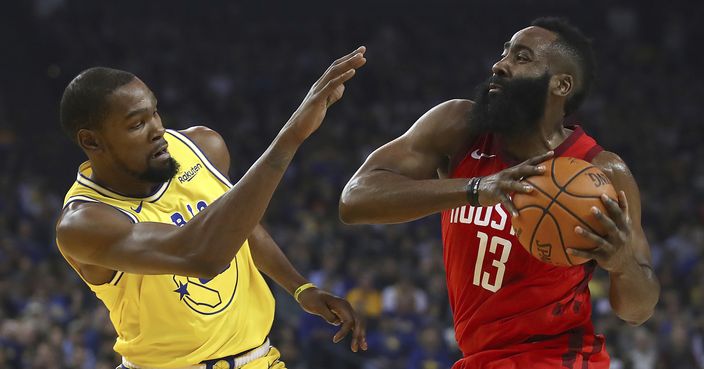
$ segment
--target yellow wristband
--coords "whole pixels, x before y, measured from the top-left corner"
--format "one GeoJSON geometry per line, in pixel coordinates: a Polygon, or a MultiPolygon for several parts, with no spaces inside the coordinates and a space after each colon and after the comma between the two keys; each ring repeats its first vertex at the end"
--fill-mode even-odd
{"type": "Polygon", "coordinates": [[[300,293],[301,293],[306,290],[312,288],[317,288],[317,286],[315,284],[311,283],[305,283],[297,288],[294,293],[294,299],[298,302],[300,303],[299,298],[300,293]]]}

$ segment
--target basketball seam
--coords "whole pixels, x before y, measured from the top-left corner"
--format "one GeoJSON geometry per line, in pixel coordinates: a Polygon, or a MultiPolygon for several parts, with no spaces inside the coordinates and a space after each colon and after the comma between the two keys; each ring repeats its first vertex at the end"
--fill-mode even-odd
{"type": "Polygon", "coordinates": [[[537,205],[527,205],[521,208],[517,208],[518,211],[522,211],[522,210],[535,207],[536,208],[540,209],[542,212],[543,208],[537,205]]]}
{"type": "Polygon", "coordinates": [[[556,186],[562,190],[563,189],[567,187],[575,177],[587,170],[596,167],[593,165],[589,165],[589,166],[582,169],[578,172],[568,179],[564,186],[562,186],[556,181],[554,169],[555,167],[555,162],[557,158],[554,158],[551,164],[551,178],[553,182],[556,186]]]}
{"type": "MultiPolygon", "coordinates": [[[[547,199],[551,199],[551,196],[544,190],[529,180],[526,179],[522,180],[528,183],[535,188],[539,190],[539,192],[543,194],[546,198],[547,199]]],[[[525,208],[530,207],[535,205],[527,205],[521,208],[517,208],[519,211],[525,208]]],[[[537,204],[536,207],[538,207],[537,204]]]]}
{"type": "MultiPolygon", "coordinates": [[[[545,210],[548,211],[550,206],[555,202],[557,202],[557,198],[563,193],[568,193],[566,189],[569,184],[581,174],[587,170],[596,167],[591,165],[582,169],[576,173],[571,177],[567,179],[567,181],[564,186],[560,186],[560,184],[556,181],[554,169],[555,169],[555,162],[557,158],[552,161],[551,166],[551,178],[556,187],[559,189],[558,193],[556,194],[551,202],[545,210]]],[[[569,213],[581,222],[586,225],[581,219],[577,217],[571,212],[569,213]]],[[[541,191],[549,197],[545,191],[541,191]]],[[[587,225],[588,228],[593,229],[587,225]]],[[[563,205],[562,207],[566,209],[563,205]]],[[[572,194],[569,195],[573,196],[572,194]]]]}
{"type": "MultiPolygon", "coordinates": [[[[553,172],[552,178],[556,185],[560,190],[555,197],[555,202],[562,208],[566,211],[581,223],[585,225],[591,231],[595,234],[599,234],[598,232],[569,209],[564,205],[556,199],[563,193],[565,193],[571,196],[582,198],[594,198],[598,199],[600,196],[581,196],[572,194],[568,192],[566,188],[577,178],[577,176],[592,168],[597,168],[592,164],[576,173],[571,177],[567,181],[564,187],[560,187],[555,180],[555,172],[553,172]]],[[[553,159],[553,169],[555,162],[553,159]]]]}
{"type": "Polygon", "coordinates": [[[552,160],[551,165],[551,178],[556,187],[561,190],[562,188],[558,182],[557,182],[555,177],[554,174],[555,163],[557,158],[556,158],[552,160]]]}
{"type": "MultiPolygon", "coordinates": [[[[550,215],[554,222],[555,218],[549,213],[549,210],[553,203],[557,202],[556,201],[557,196],[553,198],[552,197],[550,202],[543,210],[543,214],[540,219],[536,225],[534,229],[534,232],[532,236],[530,250],[532,256],[532,248],[535,235],[546,215],[550,215]]],[[[563,244],[563,250],[564,248],[564,242],[563,244]]],[[[559,227],[558,225],[558,229],[559,231],[559,227]]]]}
{"type": "MultiPolygon", "coordinates": [[[[537,230],[542,222],[547,212],[547,208],[542,208],[538,206],[535,207],[537,207],[543,211],[542,215],[541,216],[534,226],[533,231],[531,235],[529,246],[529,254],[533,255],[532,253],[533,243],[537,230]]],[[[548,198],[551,199],[553,198],[545,191],[538,186],[526,179],[523,179],[527,182],[536,188],[548,198]]]]}
{"type": "Polygon", "coordinates": [[[596,167],[591,165],[580,170],[567,180],[564,186],[562,186],[555,180],[555,160],[553,160],[551,164],[551,179],[556,187],[558,188],[558,192],[554,197],[550,196],[547,192],[528,179],[523,180],[527,182],[540,191],[542,194],[551,199],[550,203],[543,209],[543,214],[536,224],[533,231],[529,248],[529,252],[532,256],[532,251],[535,235],[546,214],[550,215],[557,227],[558,231],[558,235],[562,244],[562,248],[568,262],[572,267],[574,265],[566,252],[564,244],[564,240],[561,234],[561,230],[559,224],[555,219],[555,216],[550,213],[549,210],[553,203],[556,203],[564,210],[595,234],[599,234],[594,229],[564,205],[557,200],[562,193],[566,193],[571,196],[575,196],[566,190],[566,187],[580,175],[587,170],[596,167]]]}
{"type": "MultiPolygon", "coordinates": [[[[522,210],[529,207],[536,207],[542,210],[547,211],[552,204],[556,203],[563,209],[576,219],[587,228],[594,233],[599,234],[592,227],[573,212],[567,208],[564,204],[557,200],[557,196],[555,196],[555,200],[551,201],[549,205],[544,209],[538,206],[530,205],[524,207],[516,210],[522,210]]],[[[538,186],[527,180],[524,181],[530,183],[533,187],[537,189],[548,198],[551,198],[549,194],[538,186]]],[[[594,197],[597,198],[599,197],[594,197]]]]}
{"type": "Polygon", "coordinates": [[[592,232],[595,234],[599,233],[587,223],[579,217],[569,209],[563,204],[558,201],[555,201],[561,208],[567,212],[573,217],[576,219],[586,227],[592,232]]]}
{"type": "Polygon", "coordinates": [[[533,242],[538,229],[544,218],[547,212],[543,211],[543,213],[536,224],[531,235],[531,238],[529,246],[529,252],[532,256],[533,255],[532,250],[533,246],[533,242]]]}
{"type": "Polygon", "coordinates": [[[595,230],[588,224],[579,217],[565,206],[558,201],[558,197],[565,192],[571,196],[575,196],[567,191],[566,189],[569,184],[576,179],[579,175],[588,170],[596,166],[591,165],[582,169],[576,173],[568,179],[564,186],[560,186],[557,182],[555,178],[554,167],[555,160],[553,160],[553,164],[551,169],[552,173],[551,178],[556,186],[559,188],[559,192],[555,195],[553,200],[546,209],[546,212],[552,204],[556,203],[581,223],[587,227],[591,231],[596,234],[595,230]]]}
{"type": "Polygon", "coordinates": [[[529,180],[528,179],[524,179],[524,181],[528,183],[532,186],[537,189],[542,193],[548,198],[551,199],[552,197],[544,190],[529,180]]]}
{"type": "Polygon", "coordinates": [[[580,170],[580,171],[576,173],[571,177],[567,181],[564,186],[559,186],[555,180],[554,176],[554,172],[551,174],[553,174],[552,178],[558,188],[560,188],[561,192],[565,192],[566,190],[565,189],[577,176],[590,169],[595,168],[594,166],[590,166],[580,170]]]}
{"type": "MultiPolygon", "coordinates": [[[[520,211],[519,212],[525,209],[532,208],[537,208],[541,210],[541,211],[544,209],[539,206],[535,205],[528,205],[516,210],[520,211]]],[[[532,255],[532,241],[529,245],[529,250],[528,250],[532,255]]],[[[533,237],[533,234],[530,236],[533,237]]]]}
{"type": "Polygon", "coordinates": [[[563,191],[563,192],[570,195],[571,196],[579,198],[593,198],[597,199],[600,198],[600,195],[596,196],[590,195],[580,195],[572,193],[567,190],[563,191]]]}
{"type": "Polygon", "coordinates": [[[576,264],[572,263],[571,259],[567,253],[565,247],[565,243],[563,238],[561,232],[560,224],[557,221],[554,215],[550,213],[547,213],[552,219],[557,229],[558,236],[559,236],[563,252],[565,256],[567,261],[570,265],[570,266],[574,266],[576,264]]]}
{"type": "Polygon", "coordinates": [[[557,194],[553,197],[548,196],[550,199],[551,200],[549,204],[545,207],[544,212],[546,212],[547,213],[552,205],[557,201],[557,197],[562,193],[562,189],[559,190],[557,194]]]}

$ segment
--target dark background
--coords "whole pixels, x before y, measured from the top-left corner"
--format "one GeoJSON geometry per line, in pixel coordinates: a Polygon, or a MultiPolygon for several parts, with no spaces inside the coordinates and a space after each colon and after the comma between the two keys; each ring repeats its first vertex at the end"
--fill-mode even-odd
{"type": "Polygon", "coordinates": [[[608,305],[608,277],[599,272],[591,284],[596,330],[605,333],[614,368],[704,368],[704,166],[700,117],[703,88],[700,20],[704,2],[678,0],[648,4],[636,1],[539,1],[357,1],[353,2],[115,1],[36,0],[0,3],[0,321],[0,368],[114,368],[119,361],[112,351],[114,333],[104,308],[62,259],[55,246],[53,228],[63,197],[85,156],[59,131],[58,105],[64,86],[81,71],[97,64],[135,72],[157,95],[164,124],[177,130],[199,123],[218,130],[227,140],[232,156],[231,177],[236,181],[261,154],[329,62],[360,45],[368,46],[368,63],[348,86],[343,100],[332,108],[322,128],[302,147],[277,192],[265,217],[265,224],[295,265],[318,284],[359,304],[369,321],[369,353],[348,354],[347,344],[331,345],[332,330],[320,320],[301,313],[292,299],[276,287],[278,314],[271,337],[290,368],[447,369],[460,354],[455,349],[444,281],[438,216],[397,226],[343,226],[337,218],[337,201],[344,184],[372,150],[405,131],[419,116],[438,103],[453,98],[471,98],[474,86],[489,76],[490,66],[498,59],[505,41],[539,15],[565,15],[592,37],[599,62],[597,88],[571,121],[579,121],[606,149],[622,155],[640,184],[644,224],[653,252],[654,264],[664,289],[655,314],[643,327],[631,327],[615,318],[608,305]]]}

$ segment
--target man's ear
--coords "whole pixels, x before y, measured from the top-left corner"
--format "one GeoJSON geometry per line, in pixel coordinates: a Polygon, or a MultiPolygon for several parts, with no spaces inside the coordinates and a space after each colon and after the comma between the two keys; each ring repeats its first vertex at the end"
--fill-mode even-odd
{"type": "Polygon", "coordinates": [[[77,141],[80,147],[87,152],[98,152],[103,149],[103,145],[101,139],[97,133],[93,130],[82,128],[77,133],[77,141]]]}
{"type": "Polygon", "coordinates": [[[550,92],[556,96],[560,96],[567,97],[574,88],[574,80],[572,76],[568,74],[556,74],[551,77],[550,84],[550,92]]]}

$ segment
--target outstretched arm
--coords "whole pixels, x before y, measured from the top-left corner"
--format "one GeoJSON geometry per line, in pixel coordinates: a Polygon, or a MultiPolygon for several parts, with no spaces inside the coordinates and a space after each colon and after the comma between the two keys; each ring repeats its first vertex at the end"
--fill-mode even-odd
{"type": "Polygon", "coordinates": [[[582,257],[595,259],[600,266],[609,272],[610,280],[610,302],[613,309],[620,318],[634,325],[641,325],[652,315],[660,293],[660,285],[652,268],[650,248],[641,225],[641,203],[637,184],[625,163],[615,154],[608,152],[601,152],[593,161],[611,180],[618,193],[618,203],[605,196],[602,199],[608,214],[592,209],[595,216],[609,231],[604,238],[580,227],[575,228],[576,233],[593,241],[597,247],[593,250],[583,250],[569,249],[570,254],[582,257]]]}
{"type": "MultiPolygon", "coordinates": [[[[335,61],[312,87],[303,102],[285,125],[265,152],[232,188],[182,227],[159,223],[145,223],[131,224],[125,217],[106,205],[91,203],[75,204],[65,209],[57,225],[57,237],[64,253],[79,264],[143,274],[174,274],[209,278],[217,275],[234,256],[260,220],[277,186],[297,149],[321,124],[328,107],[341,98],[344,91],[344,82],[352,78],[356,69],[365,63],[363,47],[335,61]]],[[[150,121],[150,125],[161,124],[150,121]]]]}
{"type": "MultiPolygon", "coordinates": [[[[332,339],[336,343],[342,340],[348,333],[352,332],[351,350],[355,352],[359,349],[366,350],[367,346],[364,327],[361,320],[347,301],[317,288],[309,288],[299,294],[297,301],[306,312],[320,316],[325,319],[328,323],[342,326],[332,339]]],[[[270,235],[261,225],[257,225],[248,239],[253,260],[258,270],[270,277],[280,286],[293,295],[298,288],[309,283],[293,266],[270,235]]],[[[229,177],[228,173],[230,168],[230,154],[224,139],[216,132],[201,125],[182,131],[200,147],[211,162],[219,171],[229,177]]]]}

